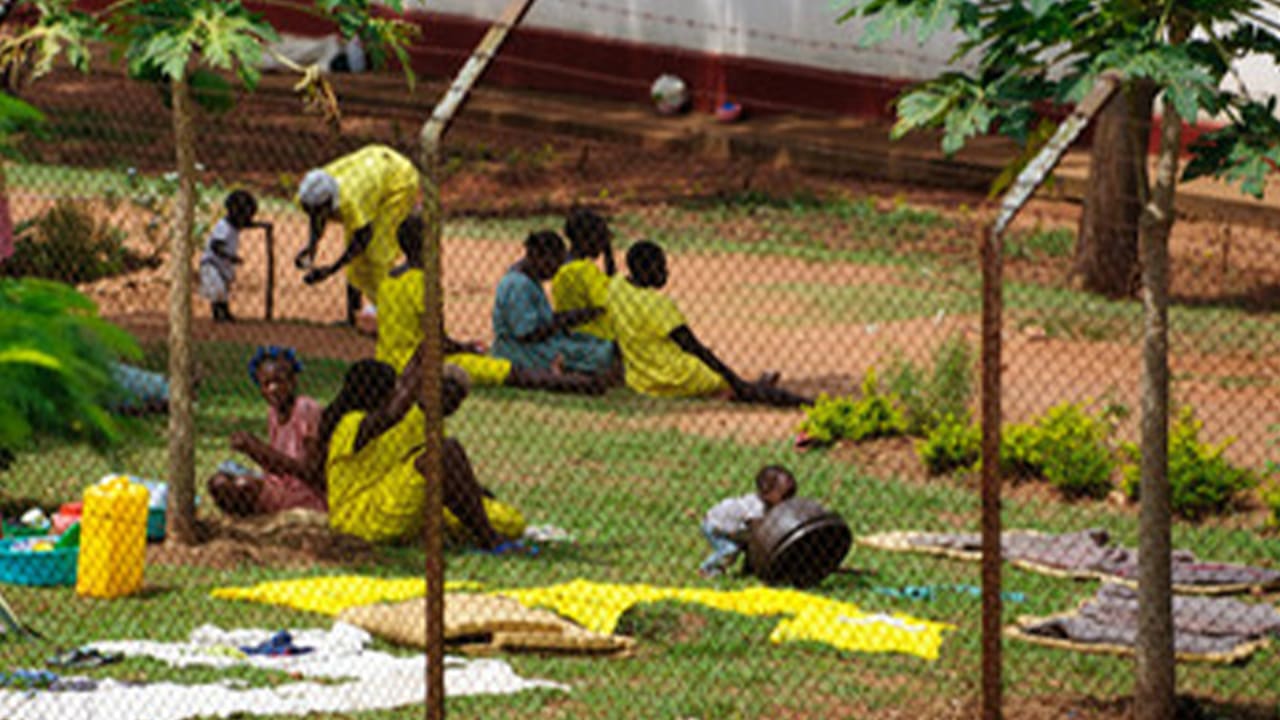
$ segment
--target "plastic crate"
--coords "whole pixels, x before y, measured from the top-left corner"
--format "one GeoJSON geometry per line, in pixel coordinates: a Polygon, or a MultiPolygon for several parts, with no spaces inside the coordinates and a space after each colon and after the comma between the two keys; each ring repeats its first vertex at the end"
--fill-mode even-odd
{"type": "Polygon", "coordinates": [[[0,539],[0,583],[30,586],[50,586],[73,585],[76,580],[78,557],[78,548],[55,549],[47,551],[35,551],[23,549],[15,549],[14,545],[27,544],[37,539],[42,539],[54,544],[57,540],[57,536],[46,536],[39,538],[0,539]]]}
{"type": "Polygon", "coordinates": [[[148,512],[146,527],[146,539],[150,542],[158,542],[164,540],[166,533],[166,511],[164,507],[158,508],[150,508],[148,512]]]}

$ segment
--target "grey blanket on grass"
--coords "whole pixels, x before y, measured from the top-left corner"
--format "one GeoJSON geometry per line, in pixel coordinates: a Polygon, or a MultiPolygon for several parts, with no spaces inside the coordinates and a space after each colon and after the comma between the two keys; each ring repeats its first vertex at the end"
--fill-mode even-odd
{"type": "MultiPolygon", "coordinates": [[[[1226,655],[1269,634],[1280,634],[1280,612],[1270,605],[1245,603],[1234,599],[1196,596],[1173,596],[1174,642],[1176,653],[1194,655],[1226,655]]],[[[1025,633],[1091,645],[1110,645],[1134,648],[1138,630],[1138,599],[1136,591],[1130,587],[1105,583],[1096,594],[1072,614],[1039,620],[1021,626],[1025,633]]]]}
{"type": "MultiPolygon", "coordinates": [[[[1069,572],[1096,573],[1128,580],[1136,580],[1138,572],[1138,553],[1132,549],[1111,545],[1108,532],[1097,528],[1062,534],[1011,532],[1002,534],[1002,554],[1006,560],[1028,562],[1069,572]]],[[[1280,585],[1280,571],[1239,564],[1200,561],[1189,551],[1175,550],[1172,555],[1172,581],[1174,585],[1207,587],[1243,585],[1265,587],[1280,585]]],[[[920,533],[909,540],[912,546],[981,552],[981,535],[974,533],[920,533]]]]}

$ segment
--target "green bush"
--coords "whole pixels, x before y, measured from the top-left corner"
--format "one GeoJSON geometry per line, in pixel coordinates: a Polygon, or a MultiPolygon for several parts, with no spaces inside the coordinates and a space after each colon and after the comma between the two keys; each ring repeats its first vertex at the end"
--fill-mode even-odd
{"type": "Polygon", "coordinates": [[[868,370],[861,387],[862,396],[856,399],[849,397],[833,397],[823,393],[817,399],[814,405],[804,408],[805,417],[797,430],[815,444],[829,444],[842,439],[857,441],[867,439],[900,435],[906,431],[907,423],[904,413],[897,405],[899,399],[891,394],[881,394],[874,368],[868,370]]]}
{"type": "Polygon", "coordinates": [[[969,404],[974,391],[973,378],[975,359],[972,347],[962,335],[957,334],[950,337],[939,346],[933,355],[931,373],[926,377],[924,370],[899,356],[891,363],[886,384],[890,394],[898,397],[905,411],[908,434],[925,436],[946,417],[960,419],[969,418],[969,404]]]}
{"type": "Polygon", "coordinates": [[[139,351],[133,339],[122,330],[98,318],[95,304],[67,285],[32,279],[0,279],[0,450],[20,450],[35,436],[47,435],[83,439],[103,446],[118,437],[117,423],[103,408],[117,390],[111,375],[111,362],[120,357],[138,357],[139,351]]]}
{"type": "Polygon", "coordinates": [[[1000,452],[1000,465],[1003,473],[1016,479],[1031,479],[1042,478],[1044,464],[1040,449],[1041,434],[1037,426],[1025,424],[1008,424],[1002,430],[1000,452]]]}
{"type": "Polygon", "coordinates": [[[938,475],[961,469],[973,468],[979,460],[981,452],[981,430],[977,425],[968,421],[967,417],[961,418],[948,414],[930,430],[927,436],[916,444],[916,451],[931,475],[938,475]]]}
{"type": "Polygon", "coordinates": [[[1260,494],[1263,501],[1269,509],[1271,514],[1268,520],[1268,524],[1273,527],[1280,526],[1280,482],[1274,481],[1263,487],[1260,494]]]}
{"type": "Polygon", "coordinates": [[[1065,404],[1053,407],[1032,425],[1012,424],[1003,428],[1000,454],[1003,473],[1020,478],[1043,478],[1068,496],[1103,497],[1112,489],[1112,475],[1118,463],[1109,442],[1113,427],[1106,414],[1093,415],[1077,404],[1065,404]]]}
{"type": "MultiPolygon", "coordinates": [[[[1229,509],[1237,494],[1257,486],[1259,481],[1257,475],[1246,469],[1234,466],[1222,456],[1235,439],[1230,439],[1216,445],[1202,443],[1198,437],[1204,423],[1196,419],[1192,408],[1186,407],[1181,410],[1169,433],[1168,474],[1173,512],[1186,519],[1197,520],[1209,515],[1223,512],[1229,509]]],[[[1140,452],[1134,444],[1127,444],[1125,451],[1129,461],[1123,469],[1122,488],[1128,497],[1137,501],[1140,495],[1140,452]]]]}
{"type": "Polygon", "coordinates": [[[38,277],[73,284],[85,283],[131,271],[154,263],[124,247],[125,232],[105,221],[100,222],[89,212],[71,200],[60,200],[54,206],[31,222],[19,225],[14,254],[0,266],[0,274],[16,277],[38,277]]]}

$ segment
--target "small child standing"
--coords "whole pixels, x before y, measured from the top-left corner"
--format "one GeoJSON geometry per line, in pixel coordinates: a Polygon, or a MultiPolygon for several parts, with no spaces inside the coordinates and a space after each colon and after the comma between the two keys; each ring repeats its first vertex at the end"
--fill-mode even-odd
{"type": "Polygon", "coordinates": [[[702,522],[702,531],[713,551],[699,567],[699,574],[703,577],[716,577],[722,575],[745,549],[752,526],[757,522],[773,507],[794,496],[796,492],[796,481],[790,471],[781,466],[769,465],[761,469],[756,476],[756,493],[721,500],[708,511],[702,522]]]}
{"type": "Polygon", "coordinates": [[[229,297],[235,278],[235,266],[244,262],[237,252],[240,231],[248,227],[260,226],[253,221],[258,208],[256,199],[246,190],[235,190],[228,195],[224,203],[226,214],[213,228],[206,243],[199,265],[200,295],[211,303],[211,311],[214,322],[231,322],[235,320],[229,309],[229,297]]]}

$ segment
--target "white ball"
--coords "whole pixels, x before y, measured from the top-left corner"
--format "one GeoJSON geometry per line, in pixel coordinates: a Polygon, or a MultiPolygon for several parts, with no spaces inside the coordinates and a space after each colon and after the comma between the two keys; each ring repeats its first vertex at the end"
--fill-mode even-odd
{"type": "Polygon", "coordinates": [[[689,101],[689,93],[686,83],[679,77],[668,74],[663,74],[658,77],[651,86],[651,96],[659,113],[670,115],[680,112],[689,101]]]}

